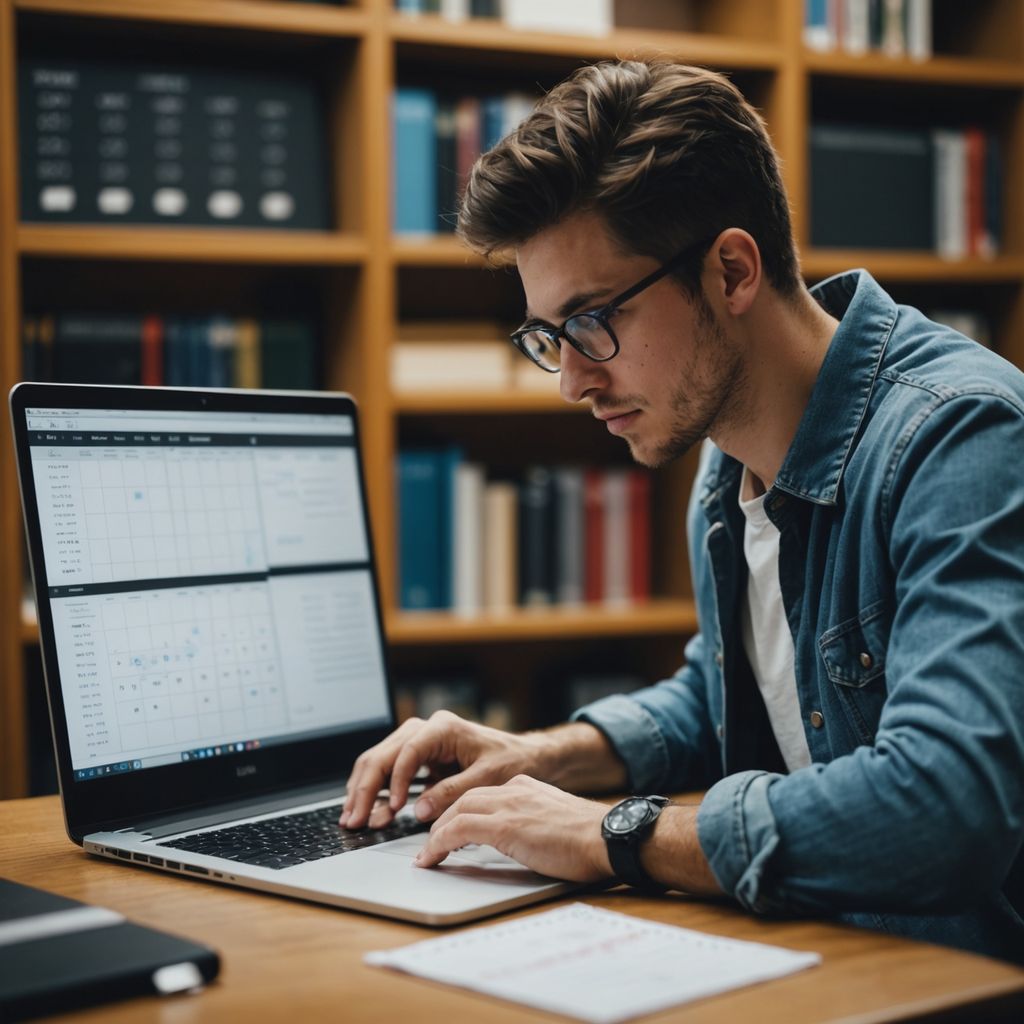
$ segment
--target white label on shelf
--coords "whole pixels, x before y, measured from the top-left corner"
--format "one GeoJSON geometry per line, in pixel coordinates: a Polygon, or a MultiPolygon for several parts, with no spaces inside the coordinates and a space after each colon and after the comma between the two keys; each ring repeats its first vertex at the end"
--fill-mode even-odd
{"type": "Polygon", "coordinates": [[[211,194],[208,199],[208,211],[214,217],[220,219],[232,219],[238,216],[242,210],[242,198],[237,192],[230,190],[220,190],[211,194]]]}
{"type": "Polygon", "coordinates": [[[294,199],[289,193],[278,191],[264,194],[261,199],[260,204],[261,213],[265,219],[276,221],[288,220],[294,215],[295,207],[294,199]]]}
{"type": "Polygon", "coordinates": [[[126,188],[116,187],[109,187],[101,190],[98,195],[97,202],[100,211],[107,215],[120,215],[127,214],[132,208],[134,201],[133,193],[126,188]]]}
{"type": "Polygon", "coordinates": [[[40,207],[47,212],[69,212],[73,210],[76,204],[76,190],[70,186],[47,186],[40,194],[40,207]]]}
{"type": "Polygon", "coordinates": [[[184,213],[187,207],[187,197],[181,189],[175,188],[160,188],[153,194],[153,207],[156,213],[163,216],[175,217],[180,216],[184,213]]]}

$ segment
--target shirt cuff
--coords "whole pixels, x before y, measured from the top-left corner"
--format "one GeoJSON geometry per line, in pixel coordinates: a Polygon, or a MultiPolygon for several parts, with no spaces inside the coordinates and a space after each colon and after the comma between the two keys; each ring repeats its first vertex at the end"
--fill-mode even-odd
{"type": "Polygon", "coordinates": [[[697,821],[698,841],[720,886],[750,912],[764,914],[783,911],[782,902],[771,896],[766,869],[780,841],[768,795],[769,787],[782,776],[758,771],[746,771],[726,777],[708,789],[698,812],[697,821]]]}
{"type": "Polygon", "coordinates": [[[623,695],[613,695],[580,708],[570,716],[570,721],[581,721],[593,725],[604,734],[626,766],[631,793],[656,793],[661,780],[667,778],[670,765],[667,745],[653,715],[638,702],[623,695]]]}

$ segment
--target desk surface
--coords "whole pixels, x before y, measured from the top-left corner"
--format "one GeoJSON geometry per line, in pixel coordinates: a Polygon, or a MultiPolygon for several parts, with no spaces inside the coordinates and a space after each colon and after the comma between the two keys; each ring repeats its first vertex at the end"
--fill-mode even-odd
{"type": "MultiPolygon", "coordinates": [[[[204,882],[169,877],[157,871],[89,857],[66,838],[57,797],[0,802],[0,876],[112,908],[139,922],[209,943],[223,955],[220,979],[200,995],[120,1003],[75,1015],[75,1021],[186,1023],[196,1021],[348,1021],[501,1022],[560,1018],[363,965],[365,951],[395,947],[439,933],[434,930],[204,882]]],[[[1024,1009],[1024,971],[1006,964],[942,948],[899,940],[865,931],[811,922],[765,922],[727,906],[676,896],[649,898],[622,889],[584,897],[594,905],[712,933],[822,953],[824,965],[794,976],[650,1016],[645,1021],[727,1022],[746,1021],[786,1024],[809,1021],[875,1022],[943,1015],[961,1008],[964,1020],[978,1021],[987,1002],[1024,1009]]],[[[522,911],[535,914],[551,904],[522,911]]]]}

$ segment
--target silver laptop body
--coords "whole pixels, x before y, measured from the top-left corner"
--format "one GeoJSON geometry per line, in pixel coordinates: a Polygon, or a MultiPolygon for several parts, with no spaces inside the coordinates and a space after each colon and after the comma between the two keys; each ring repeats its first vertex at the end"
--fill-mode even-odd
{"type": "Polygon", "coordinates": [[[385,835],[345,832],[336,826],[348,768],[360,752],[395,728],[362,470],[356,405],[344,394],[21,384],[12,389],[10,401],[61,796],[69,836],[92,854],[155,869],[433,925],[456,924],[570,891],[574,886],[537,875],[489,847],[466,847],[432,870],[411,864],[425,837],[406,808],[385,835]]]}

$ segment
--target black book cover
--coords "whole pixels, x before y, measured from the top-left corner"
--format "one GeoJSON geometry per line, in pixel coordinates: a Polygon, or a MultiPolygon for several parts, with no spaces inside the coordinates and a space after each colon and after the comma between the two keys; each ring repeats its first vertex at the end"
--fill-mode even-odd
{"type": "Polygon", "coordinates": [[[19,65],[19,136],[22,220],[105,223],[152,223],[306,229],[329,229],[326,159],[321,101],[312,81],[301,77],[207,68],[189,69],[81,62],[28,60],[19,65]]]}
{"type": "Polygon", "coordinates": [[[556,569],[554,555],[555,521],[555,488],[553,473],[547,467],[535,466],[527,469],[519,491],[520,512],[519,517],[519,601],[522,606],[540,606],[553,604],[556,569]]]}
{"type": "Polygon", "coordinates": [[[810,134],[811,240],[814,246],[851,248],[934,249],[934,155],[930,132],[923,129],[827,124],[813,124],[810,134]]]}
{"type": "Polygon", "coordinates": [[[457,190],[458,182],[457,159],[457,143],[455,101],[449,97],[439,97],[435,122],[438,173],[437,174],[437,192],[438,230],[442,232],[454,232],[457,207],[457,190]]]}
{"type": "Polygon", "coordinates": [[[90,314],[64,314],[56,317],[53,344],[53,373],[56,381],[72,383],[118,384],[136,385],[141,382],[142,318],[133,316],[106,316],[90,314]]]}
{"type": "Polygon", "coordinates": [[[119,914],[0,878],[0,1020],[15,1021],[148,994],[189,991],[211,982],[219,973],[220,961],[214,949],[128,921],[119,914]]]}

